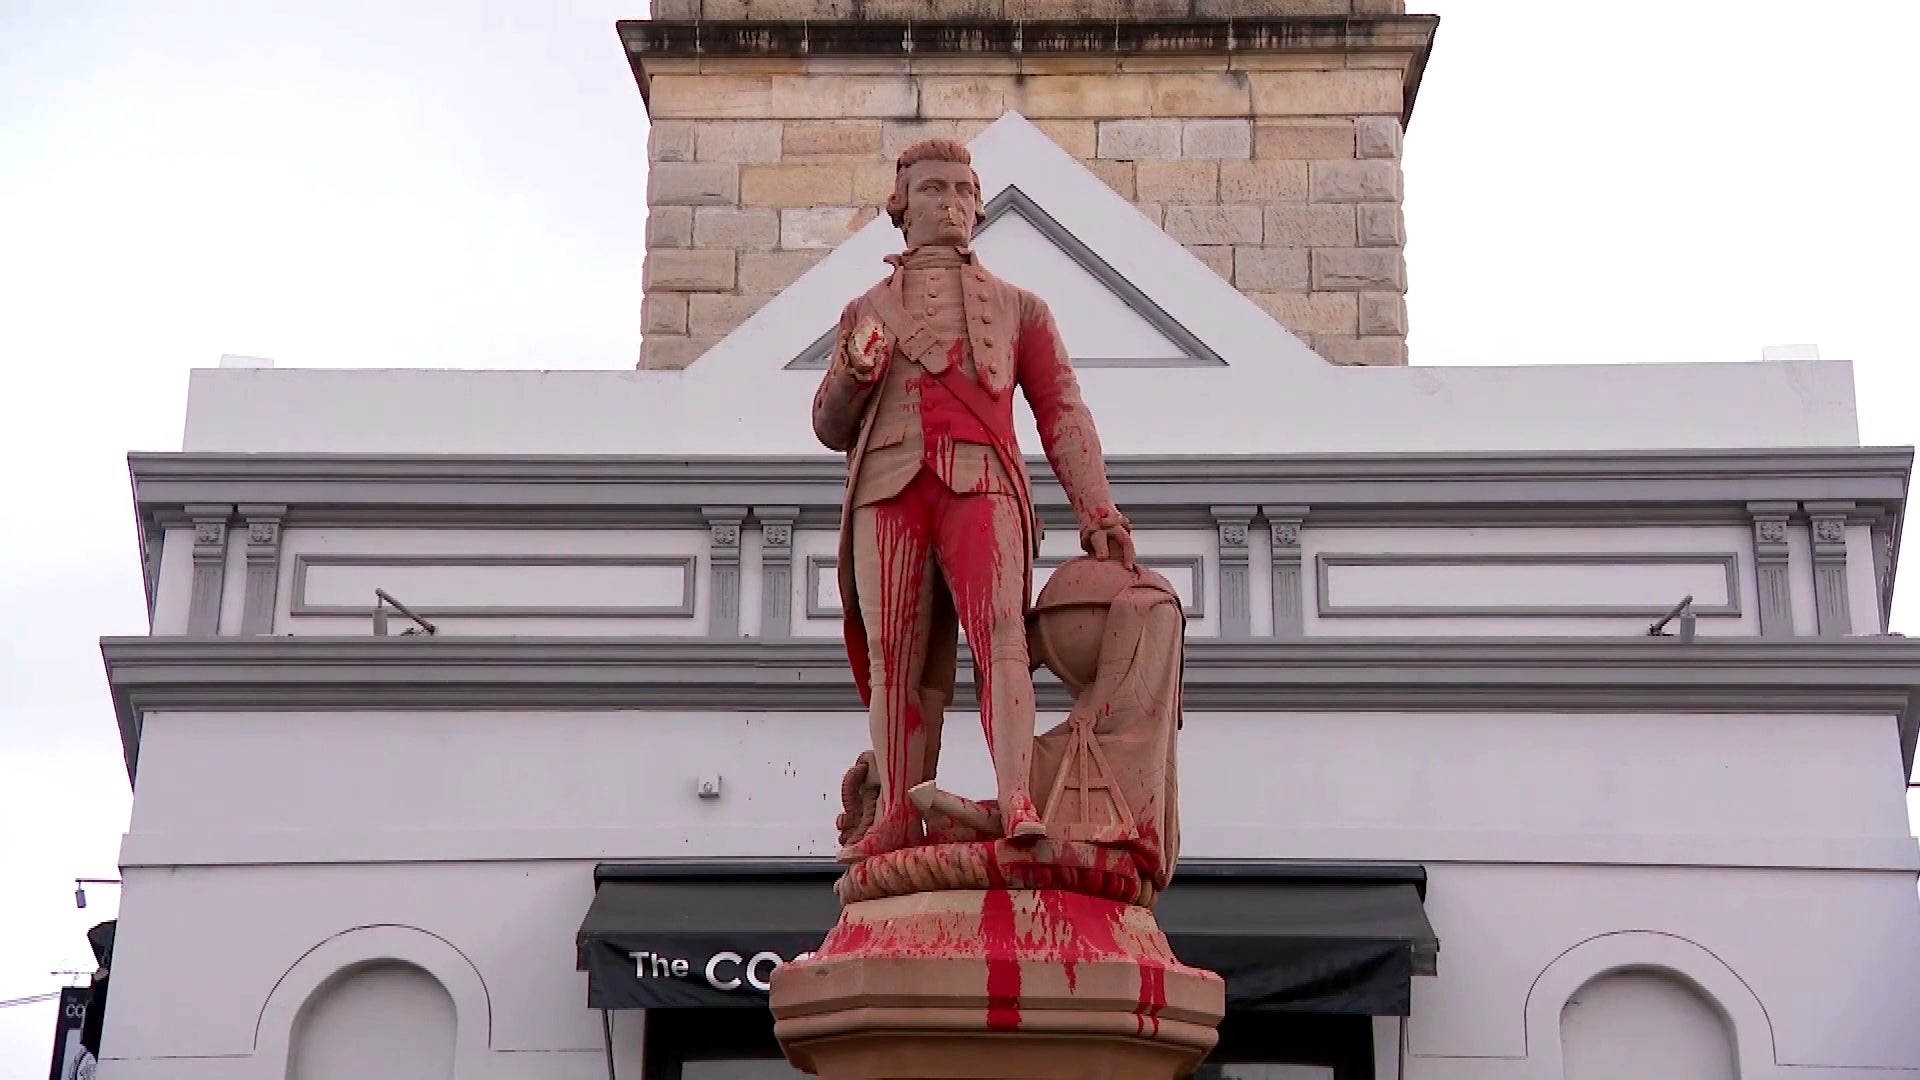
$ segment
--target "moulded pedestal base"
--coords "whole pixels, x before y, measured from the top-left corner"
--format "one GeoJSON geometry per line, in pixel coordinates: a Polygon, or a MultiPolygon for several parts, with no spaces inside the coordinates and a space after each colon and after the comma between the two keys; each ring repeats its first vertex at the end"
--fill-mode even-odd
{"type": "Polygon", "coordinates": [[[925,893],[850,904],[816,955],[776,969],[770,994],[776,1035],[795,1066],[827,1080],[1172,1080],[1190,1073],[1214,1046],[1224,1006],[1224,985],[1217,975],[1178,963],[1149,909],[1067,892],[997,889],[925,893]]]}

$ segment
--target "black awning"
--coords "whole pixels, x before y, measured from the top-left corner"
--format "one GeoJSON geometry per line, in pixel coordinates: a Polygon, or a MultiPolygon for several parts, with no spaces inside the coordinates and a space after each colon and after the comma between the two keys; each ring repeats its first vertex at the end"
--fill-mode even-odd
{"type": "MultiPolygon", "coordinates": [[[[1419,867],[1332,866],[1327,867],[1185,863],[1155,912],[1179,959],[1223,975],[1228,1009],[1389,1016],[1408,1015],[1411,976],[1434,974],[1438,943],[1423,910],[1425,875],[1419,867]]],[[[600,1009],[766,1006],[766,981],[773,967],[816,949],[841,910],[831,888],[838,868],[813,864],[776,864],[746,867],[609,865],[596,870],[596,896],[577,934],[577,966],[588,974],[588,1005],[600,1009]]]]}
{"type": "Polygon", "coordinates": [[[600,1009],[766,1006],[770,968],[816,948],[839,917],[841,906],[832,889],[836,874],[812,866],[717,871],[688,868],[602,867],[596,871],[596,894],[577,935],[577,966],[588,973],[588,1005],[600,1009]]]}

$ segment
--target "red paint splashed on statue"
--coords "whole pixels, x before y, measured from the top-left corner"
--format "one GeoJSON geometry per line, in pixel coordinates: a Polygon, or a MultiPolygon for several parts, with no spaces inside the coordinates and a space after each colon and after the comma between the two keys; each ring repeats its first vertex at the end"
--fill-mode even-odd
{"type": "Polygon", "coordinates": [[[1165,862],[1166,852],[1158,829],[1155,823],[1155,808],[1150,801],[1145,810],[1137,816],[1136,827],[1138,834],[1136,839],[1125,845],[1133,861],[1139,876],[1153,883],[1156,888],[1164,890],[1171,876],[1165,862]]]}
{"type": "Polygon", "coordinates": [[[922,725],[917,698],[917,688],[911,685],[911,652],[896,638],[911,635],[920,589],[921,565],[930,540],[923,516],[899,512],[890,506],[875,515],[875,538],[883,625],[897,632],[881,634],[882,687],[887,696],[885,713],[898,730],[888,732],[882,769],[883,799],[879,817],[902,814],[911,771],[910,748],[922,725]]]}
{"type": "Polygon", "coordinates": [[[989,887],[982,900],[980,928],[986,968],[987,1012],[986,1020],[988,1031],[1011,1031],[1020,1027],[1020,1002],[1022,987],[1020,952],[1012,894],[1007,889],[995,862],[988,859],[989,887]]]}
{"type": "MultiPolygon", "coordinates": [[[[1065,350],[1054,334],[1051,319],[1032,314],[1022,320],[1015,346],[1016,369],[1041,436],[1044,451],[1057,477],[1104,476],[1096,433],[1082,425],[1089,422],[1084,409],[1066,410],[1065,403],[1078,398],[1077,382],[1065,350]]],[[[1091,493],[1070,484],[1065,487],[1077,518],[1084,524],[1103,508],[1086,502],[1091,493]]]]}

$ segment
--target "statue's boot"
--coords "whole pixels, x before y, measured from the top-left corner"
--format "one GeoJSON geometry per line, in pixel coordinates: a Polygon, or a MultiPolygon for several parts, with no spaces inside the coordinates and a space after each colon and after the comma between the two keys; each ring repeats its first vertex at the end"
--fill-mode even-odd
{"type": "Polygon", "coordinates": [[[1047,835],[1047,828],[1038,809],[1024,786],[1018,790],[1001,796],[1001,803],[1015,808],[1006,815],[1007,826],[1006,835],[1009,840],[1031,842],[1047,835]]]}
{"type": "Polygon", "coordinates": [[[903,798],[892,807],[883,809],[865,834],[858,840],[841,848],[836,858],[839,863],[850,864],[911,846],[920,838],[923,824],[914,807],[903,798]]]}

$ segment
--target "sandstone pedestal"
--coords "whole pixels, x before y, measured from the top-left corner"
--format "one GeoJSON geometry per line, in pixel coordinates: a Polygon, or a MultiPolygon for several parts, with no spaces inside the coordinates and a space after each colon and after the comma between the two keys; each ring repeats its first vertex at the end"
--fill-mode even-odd
{"type": "Polygon", "coordinates": [[[853,902],[814,956],[776,969],[770,994],[776,1034],[794,1065],[826,1080],[1169,1080],[1191,1073],[1214,1045],[1224,1008],[1224,985],[1218,975],[1179,964],[1148,908],[1066,891],[987,889],[928,892],[853,902]]]}

